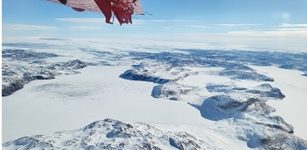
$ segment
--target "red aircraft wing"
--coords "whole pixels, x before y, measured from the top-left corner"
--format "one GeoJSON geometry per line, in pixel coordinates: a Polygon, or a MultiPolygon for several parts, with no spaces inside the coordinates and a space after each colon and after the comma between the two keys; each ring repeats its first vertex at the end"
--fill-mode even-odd
{"type": "Polygon", "coordinates": [[[125,24],[132,23],[132,15],[135,14],[141,15],[144,13],[140,3],[140,0],[47,0],[49,1],[57,3],[66,5],[66,6],[70,7],[79,12],[86,11],[101,12],[104,14],[107,23],[112,23],[111,20],[112,16],[114,15],[117,19],[120,24],[127,23],[125,24]]]}

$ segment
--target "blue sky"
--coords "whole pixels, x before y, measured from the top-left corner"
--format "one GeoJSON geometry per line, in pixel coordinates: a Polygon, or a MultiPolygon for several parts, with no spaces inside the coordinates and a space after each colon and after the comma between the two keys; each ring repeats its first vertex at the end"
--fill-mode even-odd
{"type": "Polygon", "coordinates": [[[306,40],[307,34],[307,0],[141,0],[145,11],[153,15],[138,16],[134,16],[134,24],[121,26],[117,25],[109,25],[104,23],[104,19],[102,15],[98,13],[88,12],[76,12],[69,8],[64,6],[51,3],[46,0],[3,0],[3,38],[10,37],[19,36],[71,37],[91,37],[96,38],[109,36],[118,37],[137,36],[147,38],[154,37],[175,39],[180,36],[191,41],[195,40],[198,41],[204,37],[204,41],[215,42],[206,39],[209,35],[215,38],[219,42],[223,42],[225,36],[230,36],[226,40],[234,38],[241,41],[243,40],[237,38],[256,40],[260,37],[267,38],[269,37],[291,42],[296,39],[292,44],[300,44],[304,48],[302,40],[306,40]]]}

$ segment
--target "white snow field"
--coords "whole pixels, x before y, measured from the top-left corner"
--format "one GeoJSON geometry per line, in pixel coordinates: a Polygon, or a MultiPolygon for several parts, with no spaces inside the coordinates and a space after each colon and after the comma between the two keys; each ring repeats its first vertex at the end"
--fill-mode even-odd
{"type": "Polygon", "coordinates": [[[183,102],[153,99],[150,95],[151,91],[154,84],[150,82],[138,82],[126,80],[119,78],[119,74],[126,70],[130,66],[100,66],[98,67],[88,67],[82,70],[80,74],[58,76],[55,80],[35,81],[28,84],[22,89],[7,97],[3,97],[3,141],[10,141],[24,136],[28,136],[40,134],[50,134],[59,131],[77,129],[98,120],[102,120],[106,118],[111,118],[131,122],[145,122],[156,126],[165,131],[185,131],[194,135],[204,140],[210,140],[211,144],[223,149],[246,149],[248,148],[244,142],[226,135],[220,135],[210,128],[214,126],[214,122],[201,117],[199,111],[183,102]]]}
{"type": "Polygon", "coordinates": [[[301,75],[302,73],[301,71],[285,69],[278,68],[273,66],[267,67],[259,67],[253,66],[253,68],[259,70],[257,71],[268,75],[274,78],[273,86],[279,87],[286,96],[282,101],[268,101],[268,104],[272,106],[276,109],[276,114],[281,116],[289,123],[294,127],[294,134],[303,138],[307,140],[307,117],[306,113],[307,101],[307,78],[301,75]]]}
{"type": "Polygon", "coordinates": [[[153,84],[146,82],[134,82],[122,79],[118,77],[127,67],[89,67],[82,70],[81,74],[65,76],[58,76],[55,80],[35,81],[25,86],[25,88],[8,97],[3,97],[3,116],[4,122],[3,126],[4,136],[4,140],[17,138],[21,136],[46,133],[51,133],[56,131],[79,128],[96,120],[101,120],[105,118],[112,118],[121,120],[138,121],[161,123],[192,123],[201,124],[205,121],[199,117],[199,113],[192,108],[186,105],[169,101],[159,101],[151,97],[150,94],[153,84]]]}
{"type": "Polygon", "coordinates": [[[10,140],[27,135],[50,133],[61,130],[65,130],[79,128],[96,120],[101,120],[105,118],[112,118],[127,121],[135,121],[161,124],[186,124],[207,125],[211,122],[201,118],[199,112],[195,109],[184,103],[158,100],[151,97],[150,93],[152,89],[153,83],[147,82],[135,82],[122,79],[118,77],[127,67],[121,66],[117,67],[89,67],[82,70],[82,73],[74,75],[66,75],[60,76],[53,80],[39,81],[33,81],[20,90],[10,96],[3,98],[3,121],[4,141],[10,140]]]}
{"type": "MultiPolygon", "coordinates": [[[[224,149],[249,149],[245,142],[231,137],[233,135],[228,133],[222,134],[225,130],[216,132],[215,126],[221,126],[222,122],[217,124],[213,121],[208,120],[201,117],[199,111],[188,105],[185,102],[156,99],[150,96],[151,90],[155,83],[147,82],[139,82],[121,79],[118,76],[130,66],[96,66],[83,69],[80,74],[58,76],[55,80],[35,81],[28,84],[22,89],[7,97],[3,97],[3,140],[7,141],[26,136],[41,134],[47,135],[58,131],[77,129],[91,123],[96,120],[102,120],[106,118],[112,118],[124,121],[133,122],[141,122],[148,123],[155,126],[162,131],[168,131],[177,132],[184,131],[196,136],[200,139],[209,141],[214,146],[224,149]]],[[[294,126],[295,134],[304,138],[306,135],[304,131],[304,105],[297,106],[297,103],[302,101],[301,95],[306,95],[304,83],[306,83],[305,77],[301,76],[301,72],[276,68],[277,67],[254,67],[260,72],[266,73],[275,79],[274,86],[280,87],[287,96],[283,101],[271,101],[268,103],[277,109],[277,114],[282,116],[294,126]],[[290,74],[297,82],[286,83],[286,79],[290,74]],[[289,105],[292,108],[297,109],[289,109],[289,105]]],[[[204,72],[179,80],[179,83],[194,86],[200,86],[211,82],[214,77],[215,83],[234,84],[242,86],[253,86],[258,84],[254,81],[229,80],[225,77],[215,76],[214,71],[221,70],[218,68],[202,69],[194,67],[193,71],[197,71],[204,72]]],[[[206,96],[210,96],[209,92],[206,96]]]]}

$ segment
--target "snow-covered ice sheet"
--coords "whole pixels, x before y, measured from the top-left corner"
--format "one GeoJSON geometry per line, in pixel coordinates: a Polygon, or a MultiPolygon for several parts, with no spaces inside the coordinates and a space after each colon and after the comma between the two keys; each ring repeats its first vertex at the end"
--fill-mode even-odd
{"type": "Polygon", "coordinates": [[[277,110],[276,113],[284,118],[289,123],[294,126],[294,134],[303,138],[307,140],[307,117],[306,113],[307,101],[307,78],[301,75],[302,71],[283,69],[272,66],[266,67],[253,66],[253,68],[258,70],[258,72],[264,73],[274,78],[274,82],[270,84],[279,87],[286,96],[282,101],[269,101],[268,104],[272,106],[277,110]]]}
{"type": "MultiPolygon", "coordinates": [[[[56,76],[54,80],[32,81],[23,88],[9,96],[3,98],[3,142],[26,136],[31,136],[38,134],[48,135],[60,131],[74,131],[96,121],[110,118],[125,122],[138,122],[147,123],[165,131],[171,130],[175,132],[185,131],[206,141],[212,140],[213,145],[221,145],[225,149],[236,149],[259,148],[270,149],[272,145],[290,148],[297,147],[306,147],[307,142],[292,134],[294,128],[295,134],[305,138],[303,129],[304,121],[304,103],[300,102],[305,96],[306,86],[305,77],[302,72],[282,72],[285,69],[258,67],[254,70],[248,65],[276,65],[281,68],[295,69],[307,72],[305,66],[301,63],[306,60],[305,54],[290,54],[240,51],[234,52],[227,51],[177,50],[164,50],[152,52],[140,51],[115,51],[104,46],[100,47],[82,46],[71,43],[68,47],[55,40],[54,45],[18,43],[6,44],[6,46],[31,47],[40,53],[46,47],[48,52],[58,54],[57,59],[46,58],[46,63],[70,59],[80,59],[89,65],[85,68],[78,70],[75,74],[56,76]],[[298,109],[301,113],[295,116],[296,105],[300,105],[298,109]],[[291,65],[284,63],[284,59],[291,59],[291,65]],[[278,110],[274,115],[274,109],[266,104],[270,104],[278,110]],[[288,75],[295,81],[289,80],[288,75]],[[103,51],[107,48],[111,51],[103,51]],[[286,105],[280,105],[286,101],[286,105]]],[[[5,63],[10,64],[12,59],[6,59],[5,63]]],[[[15,58],[12,54],[9,58],[15,58]]]]}
{"type": "Polygon", "coordinates": [[[3,97],[3,140],[6,141],[18,138],[25,135],[44,134],[64,130],[69,130],[79,128],[96,120],[101,120],[105,118],[112,118],[127,121],[135,121],[160,124],[189,124],[208,125],[212,122],[201,118],[197,110],[184,103],[178,102],[157,100],[151,97],[150,93],[154,84],[146,82],[135,82],[122,79],[117,76],[129,67],[125,66],[117,66],[115,67],[90,67],[83,69],[81,74],[60,76],[53,80],[38,81],[34,81],[28,84],[22,89],[8,97],[3,97]]]}

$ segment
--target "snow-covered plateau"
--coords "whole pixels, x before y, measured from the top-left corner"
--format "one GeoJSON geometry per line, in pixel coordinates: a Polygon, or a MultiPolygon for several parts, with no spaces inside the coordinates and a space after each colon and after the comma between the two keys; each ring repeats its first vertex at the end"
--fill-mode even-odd
{"type": "Polygon", "coordinates": [[[11,150],[46,149],[147,149],[194,149],[225,149],[263,149],[267,150],[276,149],[303,150],[307,149],[307,119],[306,114],[307,98],[307,53],[268,52],[262,51],[178,49],[172,48],[155,50],[151,48],[147,50],[128,48],[112,49],[108,45],[100,46],[96,43],[74,43],[68,40],[64,43],[55,39],[40,39],[35,42],[7,42],[3,44],[2,55],[2,93],[3,115],[3,149],[11,150]]]}

